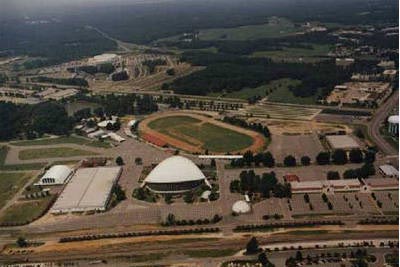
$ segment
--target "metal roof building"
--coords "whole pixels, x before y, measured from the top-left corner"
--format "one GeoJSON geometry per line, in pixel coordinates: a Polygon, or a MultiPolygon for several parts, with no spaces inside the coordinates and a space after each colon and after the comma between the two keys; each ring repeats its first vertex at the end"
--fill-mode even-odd
{"type": "Polygon", "coordinates": [[[190,160],[184,157],[180,156],[173,156],[166,159],[157,165],[150,173],[145,179],[144,184],[146,186],[151,190],[158,193],[179,193],[189,191],[197,187],[205,182],[205,176],[197,166],[190,160]]]}
{"type": "Polygon", "coordinates": [[[122,171],[122,167],[97,167],[93,168],[82,168],[77,170],[51,209],[51,213],[83,212],[86,211],[102,211],[106,210],[111,194],[113,188],[119,178],[122,171]]]}
{"type": "Polygon", "coordinates": [[[382,174],[383,176],[388,177],[398,177],[399,175],[399,173],[397,169],[391,165],[381,165],[379,168],[379,170],[382,174]]]}
{"type": "Polygon", "coordinates": [[[329,135],[325,137],[330,147],[335,150],[335,149],[352,150],[350,149],[360,148],[359,144],[350,136],[346,135],[329,135]]]}
{"type": "Polygon", "coordinates": [[[54,165],[48,170],[46,172],[41,178],[38,183],[34,184],[37,185],[61,185],[65,183],[71,176],[73,172],[74,171],[67,166],[63,165],[54,165]]]}

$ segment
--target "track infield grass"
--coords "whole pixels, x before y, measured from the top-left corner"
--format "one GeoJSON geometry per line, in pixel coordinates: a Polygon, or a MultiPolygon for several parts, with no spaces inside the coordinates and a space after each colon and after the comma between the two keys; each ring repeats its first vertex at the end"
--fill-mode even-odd
{"type": "Polygon", "coordinates": [[[229,152],[241,150],[252,145],[253,143],[253,137],[240,133],[227,128],[224,128],[214,124],[206,122],[203,123],[198,119],[187,116],[168,116],[170,117],[160,118],[150,122],[148,126],[152,129],[164,134],[192,145],[200,145],[204,149],[215,152],[229,152]]]}

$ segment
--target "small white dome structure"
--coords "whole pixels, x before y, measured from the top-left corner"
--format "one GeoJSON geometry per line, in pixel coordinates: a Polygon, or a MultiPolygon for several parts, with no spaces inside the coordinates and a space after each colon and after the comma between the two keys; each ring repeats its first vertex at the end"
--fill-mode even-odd
{"type": "Polygon", "coordinates": [[[234,213],[241,214],[247,213],[251,211],[251,207],[250,206],[246,201],[240,200],[236,202],[235,202],[232,207],[232,210],[234,213]]]}
{"type": "Polygon", "coordinates": [[[39,182],[35,185],[60,185],[64,184],[67,180],[72,175],[73,171],[68,166],[64,165],[54,165],[48,170],[46,172],[41,178],[39,182]]]}
{"type": "Polygon", "coordinates": [[[393,115],[388,118],[388,132],[393,135],[398,135],[399,133],[399,116],[397,115],[393,115]]]}
{"type": "Polygon", "coordinates": [[[151,190],[157,193],[180,193],[184,192],[189,191],[201,185],[205,182],[205,176],[197,166],[190,160],[184,157],[180,156],[173,156],[166,159],[157,165],[144,180],[144,184],[151,190]]]}

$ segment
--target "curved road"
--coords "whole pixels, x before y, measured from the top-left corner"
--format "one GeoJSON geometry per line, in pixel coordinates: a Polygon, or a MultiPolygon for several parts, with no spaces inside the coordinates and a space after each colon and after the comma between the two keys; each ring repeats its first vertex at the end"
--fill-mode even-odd
{"type": "Polygon", "coordinates": [[[368,133],[380,150],[386,155],[398,155],[398,151],[392,146],[380,135],[379,130],[381,123],[383,123],[387,116],[389,115],[390,111],[398,105],[399,97],[399,91],[395,91],[392,96],[377,109],[372,119],[368,125],[368,133]]]}

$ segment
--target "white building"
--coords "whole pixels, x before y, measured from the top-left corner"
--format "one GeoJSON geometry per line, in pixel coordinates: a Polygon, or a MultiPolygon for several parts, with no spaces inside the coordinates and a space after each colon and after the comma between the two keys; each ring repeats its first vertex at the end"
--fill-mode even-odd
{"type": "Polygon", "coordinates": [[[360,191],[362,185],[358,179],[348,179],[344,180],[328,180],[310,181],[306,181],[300,182],[296,181],[290,182],[291,186],[292,193],[326,193],[343,192],[360,191]]]}
{"type": "Polygon", "coordinates": [[[144,186],[157,193],[181,193],[186,192],[192,190],[201,185],[205,183],[206,177],[196,165],[190,160],[184,157],[180,156],[173,156],[166,159],[157,165],[150,173],[146,178],[143,185],[144,186]]]}
{"type": "Polygon", "coordinates": [[[46,172],[41,178],[38,183],[34,184],[37,185],[61,185],[65,183],[71,176],[73,172],[74,171],[67,166],[63,165],[54,165],[48,170],[46,172]]]}
{"type": "Polygon", "coordinates": [[[66,186],[53,206],[50,212],[54,214],[61,213],[95,211],[106,211],[114,185],[117,183],[122,171],[122,167],[95,167],[93,168],[84,168],[78,169],[72,177],[70,181],[66,186]]]}
{"type": "Polygon", "coordinates": [[[380,173],[385,177],[394,177],[398,178],[399,177],[399,173],[397,169],[391,165],[381,165],[379,168],[380,173]]]}
{"type": "Polygon", "coordinates": [[[388,132],[393,135],[397,136],[399,133],[399,116],[397,115],[393,115],[388,118],[388,132]]]}
{"type": "Polygon", "coordinates": [[[359,144],[351,136],[345,135],[329,135],[325,137],[330,147],[334,150],[339,149],[348,150],[360,148],[359,144]]]}

